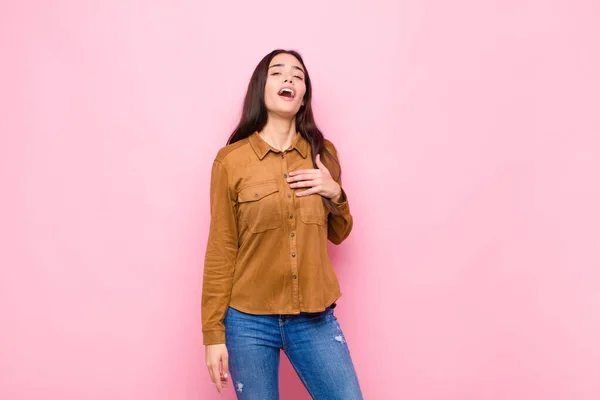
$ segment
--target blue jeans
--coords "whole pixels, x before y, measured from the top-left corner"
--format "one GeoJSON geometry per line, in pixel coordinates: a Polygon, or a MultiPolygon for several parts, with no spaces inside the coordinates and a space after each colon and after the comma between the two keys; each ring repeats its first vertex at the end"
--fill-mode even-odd
{"type": "Polygon", "coordinates": [[[312,398],[319,400],[359,400],[363,399],[348,347],[332,307],[328,307],[325,311],[295,315],[257,315],[245,313],[229,307],[224,320],[226,335],[226,344],[229,356],[229,369],[233,386],[238,399],[249,400],[279,400],[278,380],[279,372],[280,350],[284,351],[312,398]]]}

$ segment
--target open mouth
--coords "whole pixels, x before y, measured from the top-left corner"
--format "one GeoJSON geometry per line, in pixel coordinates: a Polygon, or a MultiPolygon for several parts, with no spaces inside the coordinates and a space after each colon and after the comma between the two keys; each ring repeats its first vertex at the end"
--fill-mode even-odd
{"type": "Polygon", "coordinates": [[[282,88],[278,93],[278,95],[283,97],[293,99],[295,96],[295,91],[289,88],[282,88]]]}

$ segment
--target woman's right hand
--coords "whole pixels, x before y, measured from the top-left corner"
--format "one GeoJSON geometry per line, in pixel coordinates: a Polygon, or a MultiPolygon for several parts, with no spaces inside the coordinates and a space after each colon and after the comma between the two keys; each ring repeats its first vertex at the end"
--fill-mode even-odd
{"type": "Polygon", "coordinates": [[[206,345],[206,362],[212,382],[215,383],[218,392],[223,396],[223,389],[226,385],[229,377],[228,358],[228,351],[225,344],[206,345]]]}

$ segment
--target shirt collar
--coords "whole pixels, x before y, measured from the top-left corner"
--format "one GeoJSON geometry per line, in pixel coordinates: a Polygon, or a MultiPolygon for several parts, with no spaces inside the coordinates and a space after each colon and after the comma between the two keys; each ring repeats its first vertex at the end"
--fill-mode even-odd
{"type": "MultiPolygon", "coordinates": [[[[254,151],[259,159],[262,160],[270,150],[276,153],[280,153],[280,151],[275,149],[268,144],[257,132],[255,132],[249,136],[249,141],[254,151]]],[[[302,135],[298,133],[296,137],[290,146],[291,149],[296,149],[303,158],[307,157],[310,144],[302,135]]]]}

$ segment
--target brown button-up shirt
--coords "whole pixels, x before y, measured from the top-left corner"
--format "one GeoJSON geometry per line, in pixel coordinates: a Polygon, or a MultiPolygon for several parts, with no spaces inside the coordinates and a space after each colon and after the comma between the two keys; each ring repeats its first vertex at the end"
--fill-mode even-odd
{"type": "MultiPolygon", "coordinates": [[[[211,179],[211,221],[204,268],[202,296],[202,327],[204,344],[225,343],[225,330],[223,322],[228,306],[251,314],[293,314],[322,311],[341,296],[339,284],[328,254],[327,240],[339,245],[349,234],[353,223],[345,193],[339,203],[333,203],[340,215],[331,214],[318,194],[298,197],[295,193],[309,188],[291,189],[286,179],[290,171],[313,168],[310,143],[299,133],[288,149],[282,152],[273,148],[256,133],[249,137],[221,149],[214,160],[211,179]]],[[[335,147],[325,139],[325,147],[337,157],[335,147]]]]}

